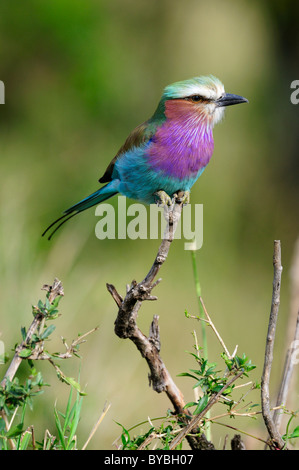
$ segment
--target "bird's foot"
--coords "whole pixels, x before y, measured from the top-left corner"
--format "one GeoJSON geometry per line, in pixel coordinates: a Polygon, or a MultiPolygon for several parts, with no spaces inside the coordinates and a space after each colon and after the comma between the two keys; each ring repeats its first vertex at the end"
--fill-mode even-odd
{"type": "Polygon", "coordinates": [[[166,206],[171,206],[172,204],[172,200],[171,198],[165,191],[161,190],[154,193],[157,205],[161,207],[166,206]]]}
{"type": "Polygon", "coordinates": [[[173,202],[176,202],[181,204],[184,206],[188,205],[190,202],[190,191],[178,191],[177,193],[173,194],[173,202]]]}

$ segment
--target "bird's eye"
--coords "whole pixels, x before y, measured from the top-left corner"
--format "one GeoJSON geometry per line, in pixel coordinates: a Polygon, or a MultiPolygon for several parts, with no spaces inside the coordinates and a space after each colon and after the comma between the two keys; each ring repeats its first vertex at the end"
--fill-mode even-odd
{"type": "Polygon", "coordinates": [[[194,95],[188,98],[190,99],[190,100],[194,102],[198,102],[203,100],[203,97],[199,95],[194,95]]]}

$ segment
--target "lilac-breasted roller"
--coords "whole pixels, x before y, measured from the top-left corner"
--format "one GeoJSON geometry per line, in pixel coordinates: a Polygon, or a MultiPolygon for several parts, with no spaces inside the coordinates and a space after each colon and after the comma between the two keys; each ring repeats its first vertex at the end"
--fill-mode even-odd
{"type": "Polygon", "coordinates": [[[46,230],[43,235],[58,222],[60,222],[50,236],[65,222],[70,218],[87,209],[119,193],[128,197],[144,203],[149,204],[159,201],[168,204],[171,200],[171,196],[179,191],[183,191],[186,195],[186,202],[188,202],[190,189],[202,173],[210,160],[214,149],[213,130],[214,125],[222,119],[225,107],[249,101],[246,98],[225,92],[224,87],[220,80],[213,76],[202,76],[174,83],[166,87],[156,110],[151,118],[138,126],[134,129],[109,165],[99,182],[107,184],[65,211],[64,215],[51,224],[46,230]]]}

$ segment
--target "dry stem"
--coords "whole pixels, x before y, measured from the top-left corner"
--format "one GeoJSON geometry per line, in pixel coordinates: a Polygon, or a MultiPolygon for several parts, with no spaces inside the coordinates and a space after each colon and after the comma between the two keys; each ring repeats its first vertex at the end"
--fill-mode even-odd
{"type": "Polygon", "coordinates": [[[282,268],[281,261],[281,246],[280,241],[275,240],[274,245],[273,264],[274,270],[273,287],[271,309],[266,344],[264,365],[261,383],[261,401],[263,418],[270,437],[269,447],[273,449],[279,448],[280,449],[284,449],[285,443],[278,431],[271,413],[270,406],[270,393],[269,388],[271,368],[273,360],[273,356],[274,344],[277,320],[280,302],[280,292],[282,268]]]}

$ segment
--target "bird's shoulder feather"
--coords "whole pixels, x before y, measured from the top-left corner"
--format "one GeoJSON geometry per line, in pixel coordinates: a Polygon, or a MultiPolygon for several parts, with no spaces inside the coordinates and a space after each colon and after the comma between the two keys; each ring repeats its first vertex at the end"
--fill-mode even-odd
{"type": "Polygon", "coordinates": [[[139,146],[148,142],[152,138],[156,131],[159,123],[149,120],[139,125],[131,132],[122,146],[118,152],[112,160],[108,166],[103,176],[99,180],[100,183],[106,183],[112,181],[112,175],[115,163],[120,156],[131,149],[139,146]]]}

